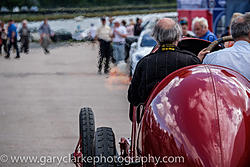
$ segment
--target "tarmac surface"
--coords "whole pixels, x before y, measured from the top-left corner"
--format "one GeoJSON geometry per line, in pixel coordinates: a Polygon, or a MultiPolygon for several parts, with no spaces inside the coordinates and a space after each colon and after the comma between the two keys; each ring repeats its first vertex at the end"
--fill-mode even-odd
{"type": "Polygon", "coordinates": [[[28,55],[21,54],[21,59],[14,59],[15,55],[11,54],[11,59],[6,60],[3,56],[0,56],[0,167],[53,166],[75,166],[70,160],[69,156],[74,150],[79,138],[78,119],[80,108],[85,107],[90,107],[94,110],[96,127],[105,126],[112,127],[116,137],[117,147],[120,137],[130,137],[131,125],[128,116],[128,108],[127,93],[128,85],[126,76],[121,76],[97,75],[97,63],[98,49],[97,45],[94,47],[86,43],[74,43],[56,47],[51,49],[51,53],[47,55],[44,54],[41,48],[33,48],[28,55]],[[37,162],[29,162],[32,157],[37,162]],[[24,157],[23,163],[19,156],[24,157]]]}

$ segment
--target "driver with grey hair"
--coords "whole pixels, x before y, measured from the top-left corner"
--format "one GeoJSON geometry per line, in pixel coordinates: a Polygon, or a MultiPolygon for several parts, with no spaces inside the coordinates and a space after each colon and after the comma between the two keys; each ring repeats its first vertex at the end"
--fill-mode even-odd
{"type": "MultiPolygon", "coordinates": [[[[234,70],[240,73],[245,76],[249,81],[250,79],[250,13],[246,13],[245,15],[237,17],[232,23],[231,26],[231,33],[233,38],[235,42],[233,46],[232,47],[223,49],[209,54],[204,58],[203,63],[204,64],[210,64],[224,66],[234,70]]],[[[204,55],[206,54],[205,52],[204,55]]]]}
{"type": "Polygon", "coordinates": [[[181,38],[182,34],[180,26],[173,20],[169,18],[164,18],[159,20],[155,26],[153,32],[153,36],[156,40],[160,48],[157,51],[146,56],[139,61],[136,67],[135,72],[131,81],[128,92],[128,99],[130,103],[134,106],[136,106],[146,101],[153,88],[163,79],[168,75],[173,72],[183,67],[191,65],[200,64],[201,62],[197,56],[192,53],[187,51],[181,50],[177,47],[178,42],[181,38]]]}

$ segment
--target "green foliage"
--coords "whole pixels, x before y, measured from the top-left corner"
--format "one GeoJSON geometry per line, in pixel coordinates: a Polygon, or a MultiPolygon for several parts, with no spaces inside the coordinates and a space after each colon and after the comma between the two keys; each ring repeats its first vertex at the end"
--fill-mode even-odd
{"type": "Polygon", "coordinates": [[[0,7],[3,6],[7,7],[8,9],[12,9],[12,8],[17,6],[19,7],[23,6],[27,6],[30,7],[30,6],[39,4],[37,0],[0,0],[0,7]]]}
{"type": "Polygon", "coordinates": [[[111,16],[125,15],[138,14],[160,13],[165,12],[176,12],[176,9],[158,9],[154,10],[142,10],[124,11],[113,11],[95,12],[82,14],[76,13],[72,13],[54,14],[42,14],[36,15],[24,14],[8,15],[0,16],[0,20],[6,22],[11,19],[15,20],[15,22],[20,22],[25,19],[29,21],[40,21],[45,19],[46,18],[50,19],[48,20],[67,19],[71,19],[78,16],[92,17],[111,16]]]}
{"type": "Polygon", "coordinates": [[[153,4],[172,3],[176,3],[176,0],[0,0],[0,7],[3,6],[7,7],[7,8],[11,9],[16,6],[20,6],[18,7],[25,6],[34,6],[32,5],[38,6],[41,8],[49,8],[68,7],[87,7],[110,6],[129,5],[134,5],[153,4]]]}

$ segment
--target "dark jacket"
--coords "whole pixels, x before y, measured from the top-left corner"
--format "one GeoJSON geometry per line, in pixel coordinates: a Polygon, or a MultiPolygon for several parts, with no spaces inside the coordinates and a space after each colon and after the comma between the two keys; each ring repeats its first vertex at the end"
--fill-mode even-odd
{"type": "Polygon", "coordinates": [[[140,36],[141,32],[142,32],[143,28],[141,25],[141,24],[136,23],[134,26],[134,36],[140,36]]]}
{"type": "Polygon", "coordinates": [[[190,52],[184,50],[180,50],[180,49],[173,45],[164,45],[163,43],[157,51],[146,56],[138,62],[128,92],[128,98],[129,102],[136,106],[140,103],[144,103],[146,101],[152,90],[156,85],[168,75],[176,70],[189,65],[201,64],[201,62],[196,55],[190,52]]]}
{"type": "Polygon", "coordinates": [[[30,29],[29,31],[28,27],[22,27],[19,31],[20,38],[21,37],[29,37],[30,35],[30,29]]]}

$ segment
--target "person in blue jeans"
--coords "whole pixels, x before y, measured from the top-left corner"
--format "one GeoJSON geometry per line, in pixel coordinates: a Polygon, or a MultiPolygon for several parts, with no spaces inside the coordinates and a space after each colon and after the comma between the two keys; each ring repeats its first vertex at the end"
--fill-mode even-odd
{"type": "Polygon", "coordinates": [[[20,58],[19,51],[17,43],[17,27],[15,25],[13,20],[9,20],[8,25],[8,35],[7,33],[8,41],[8,45],[7,56],[6,54],[5,58],[9,58],[10,56],[10,51],[12,46],[14,46],[14,47],[16,50],[16,57],[14,58],[20,58]]]}
{"type": "Polygon", "coordinates": [[[192,29],[196,36],[200,39],[206,40],[212,42],[216,40],[217,40],[217,38],[215,34],[208,30],[208,23],[207,19],[206,19],[203,17],[195,17],[192,22],[192,29]]]}
{"type": "Polygon", "coordinates": [[[114,63],[118,64],[120,61],[124,61],[125,57],[125,39],[127,35],[127,31],[125,27],[120,25],[120,22],[117,20],[114,21],[113,38],[113,55],[116,62],[114,63]]]}

